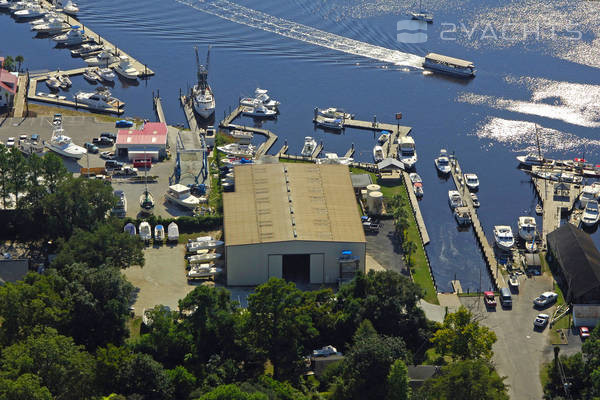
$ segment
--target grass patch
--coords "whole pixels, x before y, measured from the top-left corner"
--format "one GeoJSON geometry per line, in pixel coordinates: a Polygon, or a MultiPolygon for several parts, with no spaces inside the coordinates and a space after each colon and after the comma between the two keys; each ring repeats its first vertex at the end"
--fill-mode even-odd
{"type": "Polygon", "coordinates": [[[549,382],[549,369],[551,364],[549,363],[542,363],[540,367],[540,371],[539,376],[542,387],[543,389],[549,382]]]}
{"type": "Polygon", "coordinates": [[[131,343],[136,341],[139,340],[140,336],[140,332],[142,323],[142,318],[143,317],[139,316],[138,317],[130,318],[127,322],[127,327],[129,331],[129,338],[126,340],[131,343]]]}

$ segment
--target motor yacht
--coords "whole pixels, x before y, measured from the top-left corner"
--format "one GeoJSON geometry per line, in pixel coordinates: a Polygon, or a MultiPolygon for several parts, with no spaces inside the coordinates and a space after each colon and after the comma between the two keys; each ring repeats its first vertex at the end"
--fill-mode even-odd
{"type": "Polygon", "coordinates": [[[526,216],[522,216],[518,218],[518,223],[519,235],[523,240],[527,241],[531,241],[535,239],[536,235],[536,221],[534,217],[526,216]]]}
{"type": "Polygon", "coordinates": [[[83,78],[89,82],[91,83],[95,83],[97,82],[99,78],[97,74],[92,70],[88,69],[83,74],[83,78]]]}
{"type": "Polygon", "coordinates": [[[277,112],[264,106],[260,101],[255,101],[253,106],[243,108],[242,113],[243,115],[250,116],[256,118],[271,118],[276,116],[277,112]]]}
{"type": "Polygon", "coordinates": [[[67,46],[71,46],[81,44],[87,39],[79,28],[79,26],[72,26],[70,31],[64,34],[53,37],[52,39],[59,44],[67,46]]]}
{"type": "Polygon", "coordinates": [[[548,166],[554,165],[554,160],[546,159],[539,154],[529,153],[527,155],[521,156],[517,156],[516,158],[519,162],[521,164],[525,166],[529,166],[550,165],[548,166]]]}
{"type": "Polygon", "coordinates": [[[32,26],[31,30],[36,31],[40,33],[53,34],[58,34],[70,28],[68,24],[67,24],[61,20],[57,19],[52,20],[44,23],[36,24],[32,26]]]}
{"type": "Polygon", "coordinates": [[[112,97],[110,91],[105,88],[100,88],[93,92],[79,92],[74,96],[77,103],[82,104],[86,104],[91,108],[97,110],[103,110],[109,108],[118,108],[123,107],[125,103],[122,102],[116,98],[112,97]]]}
{"type": "Polygon", "coordinates": [[[73,143],[71,138],[65,135],[64,134],[64,130],[60,127],[56,127],[53,131],[52,138],[44,143],[46,147],[50,150],[55,152],[60,155],[64,157],[76,159],[81,159],[83,155],[87,153],[86,149],[73,143]]]}
{"type": "Polygon", "coordinates": [[[95,70],[95,71],[99,78],[104,81],[109,82],[113,82],[116,76],[112,69],[108,68],[99,68],[95,70]]]}
{"type": "Polygon", "coordinates": [[[515,243],[514,235],[510,226],[505,226],[499,225],[501,226],[495,226],[493,231],[496,244],[501,250],[507,251],[511,250],[515,243]]]}
{"type": "Polygon", "coordinates": [[[343,120],[338,118],[333,118],[323,117],[315,120],[316,125],[326,129],[335,130],[342,130],[343,128],[343,120]]]}
{"type": "Polygon", "coordinates": [[[250,144],[248,145],[243,145],[236,143],[232,143],[222,146],[218,146],[217,149],[222,152],[229,156],[240,157],[248,157],[252,158],[256,151],[256,147],[250,144]]]}
{"type": "Polygon", "coordinates": [[[122,55],[119,58],[119,63],[114,67],[114,71],[123,77],[128,79],[135,80],[138,78],[139,73],[135,68],[130,61],[129,57],[122,55]]]}
{"type": "Polygon", "coordinates": [[[593,226],[598,223],[600,216],[598,206],[598,202],[595,200],[590,200],[585,207],[581,220],[583,225],[589,227],[593,226]]]}
{"type": "Polygon", "coordinates": [[[413,138],[409,136],[404,136],[399,139],[398,153],[398,157],[400,161],[404,164],[407,169],[411,169],[414,168],[417,161],[417,155],[415,146],[415,142],[413,138]]]}
{"type": "Polygon", "coordinates": [[[92,57],[84,58],[84,61],[90,66],[98,66],[108,68],[109,65],[113,64],[120,60],[117,56],[111,52],[105,50],[96,55],[92,57]]]}
{"type": "Polygon", "coordinates": [[[280,102],[271,98],[268,94],[268,90],[259,88],[255,88],[255,97],[253,98],[248,97],[240,99],[240,105],[252,107],[255,101],[258,101],[263,104],[266,108],[274,110],[277,109],[280,104],[280,102]]]}
{"type": "Polygon", "coordinates": [[[435,165],[439,173],[444,174],[442,175],[449,174],[451,171],[450,161],[445,149],[441,149],[440,152],[439,156],[434,160],[435,165]]]}
{"type": "Polygon", "coordinates": [[[165,196],[167,200],[189,210],[193,210],[199,206],[200,202],[199,198],[191,194],[191,190],[186,186],[180,184],[170,185],[165,196]]]}
{"type": "Polygon", "coordinates": [[[57,90],[60,88],[61,84],[61,82],[54,76],[48,76],[46,80],[45,81],[46,85],[52,90],[57,90]]]}
{"type": "Polygon", "coordinates": [[[466,185],[470,190],[477,191],[479,188],[479,182],[478,177],[476,174],[472,173],[465,173],[464,176],[464,180],[466,185]]]}
{"type": "Polygon", "coordinates": [[[19,10],[13,13],[13,16],[17,19],[21,20],[37,18],[46,14],[46,10],[39,5],[35,4],[31,6],[24,9],[19,10]]]}
{"type": "Polygon", "coordinates": [[[382,146],[378,145],[373,148],[373,154],[374,162],[377,163],[381,162],[384,158],[384,154],[382,146]]]}
{"type": "Polygon", "coordinates": [[[78,48],[71,50],[71,55],[75,57],[83,57],[83,58],[91,56],[104,50],[104,46],[100,44],[96,44],[86,43],[87,44],[83,44],[78,48]]]}
{"type": "Polygon", "coordinates": [[[314,153],[317,146],[317,142],[315,141],[313,137],[308,136],[306,137],[305,138],[304,145],[301,152],[301,155],[305,157],[312,157],[313,153],[314,153]]]}
{"type": "Polygon", "coordinates": [[[459,192],[455,190],[449,190],[448,193],[449,203],[450,207],[454,209],[454,208],[463,206],[463,203],[462,198],[459,192]]]}
{"type": "Polygon", "coordinates": [[[316,115],[318,115],[326,118],[341,119],[352,119],[354,118],[354,114],[347,113],[342,109],[334,107],[328,107],[330,108],[321,109],[317,108],[316,111],[316,115]]]}

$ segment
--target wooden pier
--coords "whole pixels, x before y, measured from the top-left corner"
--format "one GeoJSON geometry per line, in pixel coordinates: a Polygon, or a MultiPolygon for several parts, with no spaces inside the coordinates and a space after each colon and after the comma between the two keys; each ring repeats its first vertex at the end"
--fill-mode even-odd
{"type": "Polygon", "coordinates": [[[419,204],[413,189],[409,174],[405,171],[402,170],[403,182],[408,193],[408,195],[413,211],[415,218],[422,240],[424,246],[428,244],[430,240],[426,227],[425,223],[420,210],[419,204]]]}
{"type": "Polygon", "coordinates": [[[355,147],[353,143],[351,147],[345,154],[344,157],[348,158],[353,157],[353,156],[355,152],[355,147]]]}
{"type": "Polygon", "coordinates": [[[472,221],[473,230],[484,256],[485,261],[491,276],[495,288],[498,289],[506,286],[504,278],[500,270],[492,247],[486,237],[480,222],[468,188],[464,182],[462,170],[456,158],[451,159],[451,172],[457,190],[461,195],[463,203],[469,210],[472,221]]]}
{"type": "MultiPolygon", "coordinates": [[[[73,17],[63,13],[62,16],[66,23],[72,27],[75,26],[80,26],[87,36],[95,40],[104,46],[106,50],[113,50],[118,55],[123,55],[128,57],[132,65],[138,72],[140,78],[154,75],[154,71],[147,67],[147,65],[142,63],[113,44],[86,26],[80,21],[73,17]]],[[[46,0],[42,0],[42,5],[50,10],[53,6],[52,3],[46,0]]],[[[115,62],[109,66],[115,65],[119,62],[115,62]]]]}
{"type": "Polygon", "coordinates": [[[166,120],[162,106],[161,99],[158,94],[157,96],[153,96],[153,106],[157,116],[159,122],[164,123],[166,123],[166,120]]]}
{"type": "Polygon", "coordinates": [[[288,150],[288,145],[286,144],[285,143],[276,155],[276,157],[281,158],[281,156],[286,154],[288,150]]]}
{"type": "Polygon", "coordinates": [[[318,144],[311,155],[311,158],[315,158],[316,159],[320,153],[321,153],[323,149],[323,145],[322,142],[318,144]]]}
{"type": "Polygon", "coordinates": [[[199,130],[196,118],[194,113],[192,101],[191,97],[188,97],[184,95],[180,97],[180,100],[190,129],[192,132],[199,130]]]}
{"type": "Polygon", "coordinates": [[[19,74],[17,86],[17,92],[14,99],[14,103],[13,116],[17,118],[23,117],[24,112],[27,93],[28,88],[27,87],[27,75],[19,74]]]}

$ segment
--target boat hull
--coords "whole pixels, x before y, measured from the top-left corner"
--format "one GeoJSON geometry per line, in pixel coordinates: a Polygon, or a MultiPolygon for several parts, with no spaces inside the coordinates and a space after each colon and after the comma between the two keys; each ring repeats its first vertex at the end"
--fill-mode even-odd
{"type": "Polygon", "coordinates": [[[50,150],[64,157],[69,158],[80,160],[83,157],[84,153],[71,153],[65,152],[65,151],[50,144],[46,143],[46,147],[50,150]]]}
{"type": "Polygon", "coordinates": [[[460,77],[465,78],[471,78],[475,77],[475,71],[465,71],[447,66],[442,65],[425,61],[423,64],[423,67],[436,72],[442,73],[448,75],[460,77]]]}

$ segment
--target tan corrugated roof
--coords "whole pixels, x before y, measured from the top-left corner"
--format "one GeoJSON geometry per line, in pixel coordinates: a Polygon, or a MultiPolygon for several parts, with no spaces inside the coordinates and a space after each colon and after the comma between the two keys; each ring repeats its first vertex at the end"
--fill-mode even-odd
{"type": "Polygon", "coordinates": [[[460,67],[465,67],[465,68],[474,66],[474,64],[470,61],[442,55],[435,53],[428,53],[425,58],[443,62],[456,65],[460,67]]]}
{"type": "Polygon", "coordinates": [[[348,166],[326,164],[322,165],[298,163],[280,163],[282,164],[243,165],[235,167],[235,192],[223,193],[225,241],[226,245],[235,245],[296,240],[350,242],[366,242],[349,173],[348,166]]]}

